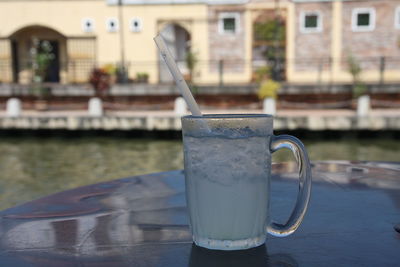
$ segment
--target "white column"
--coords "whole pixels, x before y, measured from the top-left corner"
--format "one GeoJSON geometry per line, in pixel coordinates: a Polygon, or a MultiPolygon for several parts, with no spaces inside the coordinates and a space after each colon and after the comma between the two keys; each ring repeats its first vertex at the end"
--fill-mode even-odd
{"type": "Polygon", "coordinates": [[[103,111],[102,100],[99,98],[91,98],[89,101],[88,108],[88,112],[90,116],[101,116],[103,115],[103,111]]]}
{"type": "Polygon", "coordinates": [[[370,108],[370,98],[368,95],[365,95],[358,97],[357,102],[357,116],[360,117],[366,116],[369,114],[370,108]]]}
{"type": "Polygon", "coordinates": [[[187,106],[185,101],[183,97],[179,97],[175,99],[174,106],[174,113],[177,115],[183,115],[187,113],[187,106]]]}
{"type": "Polygon", "coordinates": [[[276,114],[276,100],[273,98],[265,98],[263,101],[263,112],[267,114],[274,115],[276,114]]]}
{"type": "Polygon", "coordinates": [[[11,98],[7,100],[6,109],[6,113],[8,117],[17,117],[21,115],[21,102],[19,99],[15,98],[11,98]]]}

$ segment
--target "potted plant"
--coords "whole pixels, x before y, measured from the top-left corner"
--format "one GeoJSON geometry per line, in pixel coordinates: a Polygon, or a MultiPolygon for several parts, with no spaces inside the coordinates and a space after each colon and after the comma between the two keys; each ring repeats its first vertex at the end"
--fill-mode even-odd
{"type": "Polygon", "coordinates": [[[275,115],[276,113],[276,100],[278,96],[278,91],[281,87],[280,83],[271,79],[261,81],[260,86],[258,92],[258,98],[263,101],[263,112],[268,114],[275,115]]]}
{"type": "Polygon", "coordinates": [[[37,98],[34,104],[37,110],[45,110],[49,107],[46,99],[50,94],[50,88],[44,86],[43,83],[45,79],[49,65],[55,56],[53,52],[53,48],[48,40],[41,41],[37,38],[33,37],[30,52],[32,63],[31,67],[32,71],[32,89],[33,93],[37,98]]]}
{"type": "Polygon", "coordinates": [[[143,72],[138,72],[136,75],[136,81],[139,83],[147,83],[149,78],[149,75],[147,73],[143,72]]]}
{"type": "Polygon", "coordinates": [[[352,107],[356,105],[358,116],[362,116],[366,115],[369,111],[370,107],[370,98],[368,94],[368,89],[366,85],[362,82],[360,77],[362,70],[359,62],[354,56],[350,54],[347,61],[348,65],[348,70],[352,77],[353,82],[352,83],[352,95],[356,102],[352,101],[352,107]]]}
{"type": "Polygon", "coordinates": [[[127,67],[123,64],[118,64],[115,71],[116,77],[116,82],[119,83],[125,83],[129,82],[128,73],[127,67]]]}
{"type": "Polygon", "coordinates": [[[111,81],[110,75],[105,71],[101,68],[94,68],[91,73],[89,80],[89,82],[93,87],[95,91],[95,95],[99,97],[106,95],[110,87],[111,81]]]}
{"type": "Polygon", "coordinates": [[[116,66],[113,64],[106,64],[102,66],[101,69],[104,72],[102,73],[106,73],[109,77],[110,86],[111,86],[117,82],[117,74],[118,70],[116,66]]]}

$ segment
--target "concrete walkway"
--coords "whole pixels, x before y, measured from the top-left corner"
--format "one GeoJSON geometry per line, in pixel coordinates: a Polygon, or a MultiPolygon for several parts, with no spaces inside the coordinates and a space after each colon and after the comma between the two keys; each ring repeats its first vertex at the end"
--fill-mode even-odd
{"type": "MultiPolygon", "coordinates": [[[[46,111],[42,112],[34,111],[23,111],[20,117],[7,117],[4,111],[0,112],[0,129],[54,129],[77,130],[181,130],[180,116],[169,110],[147,111],[107,111],[104,116],[100,117],[89,116],[86,110],[78,111],[46,111]]],[[[400,130],[400,109],[378,109],[372,110],[368,116],[358,118],[354,110],[336,109],[330,110],[279,110],[274,119],[274,129],[279,130],[293,130],[297,129],[314,130],[400,130]]],[[[262,113],[262,110],[206,110],[203,114],[242,113],[262,113]]]]}

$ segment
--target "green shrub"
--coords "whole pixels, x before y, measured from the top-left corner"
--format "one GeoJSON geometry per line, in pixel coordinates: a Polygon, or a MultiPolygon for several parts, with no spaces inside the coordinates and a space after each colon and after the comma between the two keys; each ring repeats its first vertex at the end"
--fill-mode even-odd
{"type": "Polygon", "coordinates": [[[278,82],[270,79],[262,83],[261,83],[260,87],[258,91],[258,95],[259,99],[272,98],[276,99],[278,94],[278,90],[281,88],[281,84],[278,82]]]}
{"type": "Polygon", "coordinates": [[[348,69],[349,73],[352,75],[353,79],[354,80],[358,80],[360,75],[362,71],[361,65],[360,64],[358,60],[351,54],[349,54],[347,59],[348,69]]]}
{"type": "Polygon", "coordinates": [[[117,67],[113,64],[109,63],[111,64],[106,64],[101,67],[101,70],[110,75],[115,75],[117,71],[117,67]]]}
{"type": "Polygon", "coordinates": [[[140,72],[136,73],[136,80],[139,82],[147,82],[149,77],[148,73],[143,72],[140,72]]]}
{"type": "Polygon", "coordinates": [[[192,72],[193,72],[198,62],[198,59],[197,54],[191,51],[190,51],[186,54],[185,59],[185,61],[188,69],[192,72]]]}
{"type": "Polygon", "coordinates": [[[361,96],[366,95],[368,90],[366,85],[364,83],[358,82],[353,85],[352,90],[353,98],[357,98],[361,96]]]}
{"type": "Polygon", "coordinates": [[[283,41],[285,40],[286,32],[285,26],[284,26],[282,21],[276,19],[272,20],[271,20],[260,23],[255,23],[254,26],[254,39],[260,41],[277,41],[275,40],[283,41]]]}
{"type": "Polygon", "coordinates": [[[347,60],[348,66],[348,70],[351,75],[353,80],[352,91],[353,98],[357,98],[368,93],[367,86],[362,82],[360,77],[362,70],[360,62],[351,54],[349,54],[347,60]]]}

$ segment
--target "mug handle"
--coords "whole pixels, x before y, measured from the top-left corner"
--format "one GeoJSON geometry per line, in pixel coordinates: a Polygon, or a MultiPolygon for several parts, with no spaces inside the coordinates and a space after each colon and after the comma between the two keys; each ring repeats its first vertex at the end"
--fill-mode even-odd
{"type": "Polygon", "coordinates": [[[299,226],[303,219],[307,209],[310,198],[311,190],[311,167],[307,152],[301,141],[295,137],[288,135],[281,135],[277,136],[272,136],[271,151],[273,153],[283,148],[290,149],[294,155],[299,169],[299,190],[296,204],[289,218],[285,224],[281,224],[273,222],[267,227],[267,232],[273,236],[284,237],[293,233],[299,226]]]}

